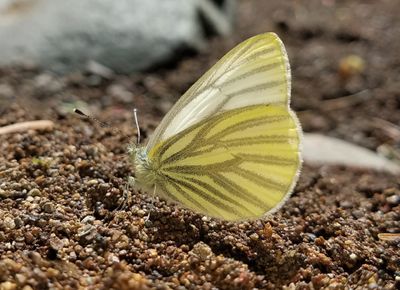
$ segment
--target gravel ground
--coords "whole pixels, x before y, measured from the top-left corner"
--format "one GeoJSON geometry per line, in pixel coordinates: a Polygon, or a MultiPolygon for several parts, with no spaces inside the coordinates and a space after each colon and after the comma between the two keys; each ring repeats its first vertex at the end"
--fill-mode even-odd
{"type": "Polygon", "coordinates": [[[236,43],[252,35],[266,31],[276,31],[286,44],[293,69],[293,107],[298,113],[305,131],[319,132],[342,138],[373,150],[388,148],[398,154],[400,146],[400,74],[398,54],[400,50],[400,8],[395,1],[254,1],[240,1],[237,32],[227,39],[212,39],[208,50],[196,55],[188,53],[179,62],[143,73],[111,76],[87,71],[58,77],[31,66],[1,68],[0,73],[0,126],[47,118],[55,123],[41,130],[0,135],[0,289],[223,289],[395,289],[400,287],[400,242],[379,240],[378,233],[400,233],[400,185],[398,176],[354,168],[333,166],[313,167],[306,164],[292,197],[276,214],[257,221],[238,223],[229,223],[208,218],[152,198],[144,193],[130,192],[131,198],[126,204],[127,178],[133,172],[125,149],[135,134],[132,118],[132,107],[139,107],[141,132],[145,139],[178,97],[209,67],[236,43]],[[112,124],[113,128],[100,126],[94,122],[69,113],[75,105],[112,124]],[[150,211],[150,220],[145,219],[150,211]]]}

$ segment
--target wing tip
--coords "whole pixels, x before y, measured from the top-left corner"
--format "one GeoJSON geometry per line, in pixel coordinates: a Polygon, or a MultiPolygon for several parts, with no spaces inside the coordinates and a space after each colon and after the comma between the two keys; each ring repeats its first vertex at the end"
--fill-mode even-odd
{"type": "Polygon", "coordinates": [[[273,32],[266,32],[254,36],[248,39],[248,41],[253,41],[261,39],[265,39],[265,40],[268,44],[273,43],[275,42],[279,49],[282,55],[282,70],[285,71],[286,75],[286,85],[287,83],[286,90],[287,101],[288,106],[290,105],[291,95],[291,81],[292,83],[291,71],[288,54],[284,44],[281,38],[279,37],[277,33],[273,32]]]}

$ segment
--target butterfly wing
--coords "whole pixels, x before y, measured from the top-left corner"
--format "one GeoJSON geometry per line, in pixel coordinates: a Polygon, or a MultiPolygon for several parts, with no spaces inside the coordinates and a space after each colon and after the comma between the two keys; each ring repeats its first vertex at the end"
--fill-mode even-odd
{"type": "Polygon", "coordinates": [[[295,183],[300,165],[299,148],[300,141],[297,121],[292,112],[288,110],[286,105],[280,104],[265,105],[261,104],[234,109],[215,115],[197,123],[156,145],[149,153],[149,158],[157,172],[157,190],[165,197],[195,211],[211,216],[228,220],[254,219],[277,207],[291,191],[295,183]]]}
{"type": "Polygon", "coordinates": [[[265,33],[251,38],[243,42],[234,48],[223,57],[190,88],[177,102],[166,115],[151,137],[147,145],[147,151],[163,140],[174,135],[196,123],[218,113],[246,106],[258,104],[272,104],[276,103],[288,105],[290,97],[290,71],[288,59],[283,44],[275,33],[265,33]]]}
{"type": "Polygon", "coordinates": [[[301,163],[300,152],[300,138],[301,130],[294,113],[289,109],[290,93],[290,71],[286,52],[280,39],[274,33],[267,33],[248,39],[229,52],[188,90],[168,113],[150,139],[146,149],[148,158],[155,173],[156,190],[165,197],[195,211],[211,216],[228,220],[239,220],[256,218],[279,207],[292,190],[297,178],[301,163]]]}

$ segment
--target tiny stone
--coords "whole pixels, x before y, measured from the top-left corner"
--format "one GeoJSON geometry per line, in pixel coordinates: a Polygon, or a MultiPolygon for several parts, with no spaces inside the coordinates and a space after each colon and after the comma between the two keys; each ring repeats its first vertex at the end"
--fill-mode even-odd
{"type": "Polygon", "coordinates": [[[149,256],[152,258],[153,258],[157,257],[158,253],[157,255],[157,250],[153,249],[149,249],[148,252],[149,252],[149,256]]]}
{"type": "Polygon", "coordinates": [[[72,199],[75,201],[80,200],[81,197],[79,193],[75,193],[72,195],[72,199]]]}
{"type": "Polygon", "coordinates": [[[118,257],[111,253],[110,253],[107,258],[107,261],[111,264],[115,263],[119,263],[120,261],[118,257]]]}
{"type": "Polygon", "coordinates": [[[398,195],[393,195],[391,196],[386,198],[387,202],[390,204],[395,205],[400,203],[400,196],[398,195]]]}
{"type": "Polygon", "coordinates": [[[5,216],[3,223],[6,228],[10,230],[14,229],[16,226],[13,218],[7,216],[6,218],[5,216]]]}
{"type": "Polygon", "coordinates": [[[94,217],[90,215],[89,215],[85,217],[84,217],[81,222],[85,224],[91,224],[95,221],[95,217],[94,217]]]}
{"type": "Polygon", "coordinates": [[[99,183],[97,179],[92,179],[88,181],[87,184],[87,185],[91,186],[89,185],[97,185],[99,183]]]}
{"type": "Polygon", "coordinates": [[[349,257],[351,258],[349,259],[356,260],[357,260],[357,255],[353,253],[351,253],[349,257]]]}
{"type": "Polygon", "coordinates": [[[11,195],[10,194],[9,192],[2,189],[0,189],[0,198],[7,198],[11,195]]]}
{"type": "Polygon", "coordinates": [[[0,285],[0,290],[12,290],[17,289],[17,285],[16,284],[9,281],[5,281],[7,282],[2,282],[0,285]]]}
{"type": "Polygon", "coordinates": [[[250,235],[250,239],[254,241],[260,240],[259,239],[259,235],[256,233],[254,233],[250,235]]]}
{"type": "Polygon", "coordinates": [[[135,225],[130,225],[129,229],[131,234],[137,234],[139,231],[139,227],[135,225]]]}
{"type": "Polygon", "coordinates": [[[59,271],[56,269],[49,267],[51,268],[48,268],[46,272],[48,277],[49,278],[53,278],[57,276],[58,274],[59,276],[59,271]]]}
{"type": "Polygon", "coordinates": [[[36,265],[41,266],[43,265],[43,260],[41,256],[38,252],[34,252],[34,251],[30,253],[30,257],[31,259],[36,265]]]}
{"type": "Polygon", "coordinates": [[[304,234],[310,238],[310,239],[314,241],[317,237],[316,236],[315,234],[311,233],[306,233],[304,234]]]}
{"type": "Polygon", "coordinates": [[[55,250],[58,251],[60,251],[64,246],[64,245],[63,241],[56,237],[55,238],[51,238],[50,241],[50,247],[55,250]]]}
{"type": "Polygon", "coordinates": [[[355,210],[353,211],[352,212],[353,216],[358,219],[364,216],[364,213],[360,210],[355,210]]]}
{"type": "Polygon", "coordinates": [[[273,231],[271,224],[269,222],[265,224],[263,231],[264,238],[268,239],[272,237],[273,231]]]}
{"type": "Polygon", "coordinates": [[[24,224],[23,220],[19,217],[15,217],[17,218],[14,218],[14,222],[17,228],[21,228],[24,224]]]}
{"type": "Polygon", "coordinates": [[[352,202],[348,201],[349,200],[345,200],[341,202],[340,203],[340,207],[345,208],[343,209],[351,208],[353,206],[352,202]]]}
{"type": "Polygon", "coordinates": [[[195,244],[191,252],[191,253],[199,258],[201,259],[199,260],[205,261],[205,260],[210,258],[213,254],[213,253],[210,247],[206,244],[202,242],[198,242],[200,243],[195,244]]]}
{"type": "Polygon", "coordinates": [[[203,216],[202,219],[203,223],[204,222],[210,221],[210,218],[206,216],[203,216]]]}
{"type": "Polygon", "coordinates": [[[209,223],[209,227],[211,228],[215,228],[217,225],[218,224],[214,221],[212,221],[209,223]]]}
{"type": "Polygon", "coordinates": [[[86,237],[85,239],[86,241],[90,241],[94,239],[96,232],[96,228],[94,226],[90,225],[86,225],[79,229],[78,234],[79,237],[86,237]]]}
{"type": "Polygon", "coordinates": [[[323,246],[325,243],[325,239],[321,236],[317,237],[315,240],[315,244],[318,246],[323,246]]]}
{"type": "Polygon", "coordinates": [[[28,196],[33,196],[31,197],[37,196],[41,196],[41,191],[39,189],[35,188],[33,189],[32,189],[28,192],[28,196]]]}
{"type": "Polygon", "coordinates": [[[19,273],[15,275],[16,280],[18,283],[19,284],[25,284],[27,279],[27,277],[25,275],[21,274],[19,274],[19,273]]]}
{"type": "Polygon", "coordinates": [[[22,265],[18,263],[11,259],[7,258],[1,261],[2,264],[6,265],[7,269],[11,270],[15,272],[19,272],[22,266],[22,265]]]}
{"type": "Polygon", "coordinates": [[[76,260],[77,256],[75,252],[73,251],[72,250],[69,254],[71,260],[74,260],[72,261],[76,260]]]}
{"type": "Polygon", "coordinates": [[[47,203],[43,204],[42,208],[44,212],[49,213],[53,213],[54,211],[54,206],[52,202],[45,202],[47,203]]]}

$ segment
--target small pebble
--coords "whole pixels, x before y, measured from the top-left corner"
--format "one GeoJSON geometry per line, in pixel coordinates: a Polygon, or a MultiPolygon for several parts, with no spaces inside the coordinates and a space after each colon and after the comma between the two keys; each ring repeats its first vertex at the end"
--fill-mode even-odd
{"type": "Polygon", "coordinates": [[[355,261],[356,259],[357,261],[357,257],[358,258],[356,254],[352,253],[351,253],[349,257],[350,257],[350,259],[355,261]]]}
{"type": "Polygon", "coordinates": [[[44,212],[49,213],[53,213],[54,211],[54,204],[51,202],[47,202],[43,204],[42,208],[44,212]]]}
{"type": "Polygon", "coordinates": [[[9,281],[5,281],[7,282],[2,282],[0,285],[0,290],[13,290],[17,289],[17,284],[14,283],[9,281]]]}
{"type": "Polygon", "coordinates": [[[253,233],[250,235],[250,239],[254,241],[260,240],[259,239],[259,235],[257,233],[253,233]]]}
{"type": "Polygon", "coordinates": [[[33,189],[32,189],[28,192],[28,196],[34,197],[36,196],[40,196],[42,195],[40,190],[36,188],[33,189]]]}
{"type": "Polygon", "coordinates": [[[400,196],[398,195],[393,195],[386,198],[386,199],[389,204],[396,205],[400,203],[400,196]]]}
{"type": "Polygon", "coordinates": [[[202,242],[198,242],[200,243],[195,244],[191,252],[194,255],[198,257],[201,261],[205,261],[205,260],[210,258],[213,254],[213,253],[210,247],[206,244],[202,242]]]}
{"type": "Polygon", "coordinates": [[[11,230],[15,228],[16,227],[14,219],[12,217],[6,216],[3,220],[3,225],[4,225],[6,229],[11,230]]]}

